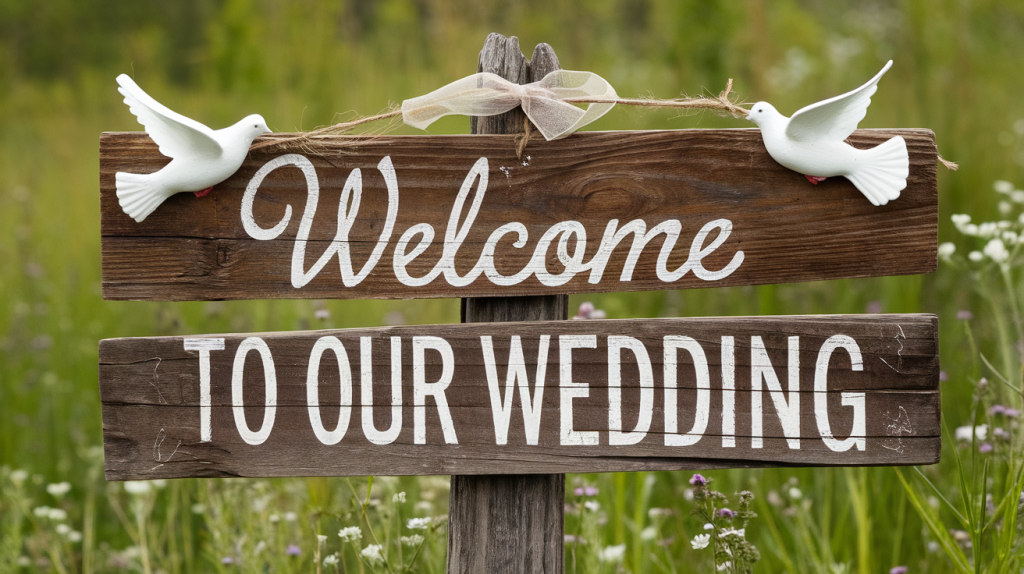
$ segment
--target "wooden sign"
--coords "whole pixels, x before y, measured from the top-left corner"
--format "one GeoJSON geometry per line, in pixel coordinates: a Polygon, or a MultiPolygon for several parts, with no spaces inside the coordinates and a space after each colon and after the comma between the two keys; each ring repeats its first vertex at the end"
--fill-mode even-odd
{"type": "Polygon", "coordinates": [[[421,326],[242,335],[108,339],[100,343],[100,377],[107,478],[112,480],[179,477],[550,473],[795,465],[913,465],[938,462],[940,450],[937,320],[933,315],[867,315],[542,322],[421,326]]]}
{"type": "Polygon", "coordinates": [[[926,273],[936,268],[937,214],[936,149],[930,130],[859,130],[849,140],[858,147],[872,147],[897,134],[905,137],[910,155],[908,186],[898,200],[875,208],[842,176],[814,186],[799,174],[779,166],[767,153],[757,129],[581,133],[555,142],[531,141],[522,161],[513,154],[513,135],[340,137],[327,141],[317,154],[253,151],[238,172],[203,198],[177,193],[140,224],[121,212],[114,190],[115,172],[155,172],[168,162],[144,133],[105,133],[100,140],[103,296],[108,299],[191,300],[266,298],[415,298],[501,296],[691,288],[926,273]]]}

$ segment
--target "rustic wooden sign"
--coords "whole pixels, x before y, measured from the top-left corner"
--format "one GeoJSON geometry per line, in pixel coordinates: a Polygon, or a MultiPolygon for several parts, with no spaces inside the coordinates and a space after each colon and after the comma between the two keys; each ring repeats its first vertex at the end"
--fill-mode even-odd
{"type": "Polygon", "coordinates": [[[940,450],[937,320],[933,315],[870,315],[580,321],[444,325],[241,335],[108,339],[99,344],[107,479],[233,476],[468,474],[508,474],[798,465],[901,465],[937,463],[940,450]]]}
{"type": "Polygon", "coordinates": [[[711,287],[922,273],[935,270],[937,231],[936,148],[930,130],[859,130],[849,140],[858,147],[872,147],[897,134],[905,137],[910,155],[910,177],[900,198],[883,207],[874,207],[844,178],[832,178],[816,186],[770,159],[756,129],[580,133],[554,142],[531,141],[522,161],[513,154],[513,135],[340,137],[327,141],[315,155],[254,150],[238,172],[203,198],[177,193],[140,224],[121,212],[114,190],[115,172],[153,173],[168,162],[145,133],[104,133],[100,141],[103,295],[109,299],[186,300],[266,298],[401,298],[502,296],[711,287]]]}

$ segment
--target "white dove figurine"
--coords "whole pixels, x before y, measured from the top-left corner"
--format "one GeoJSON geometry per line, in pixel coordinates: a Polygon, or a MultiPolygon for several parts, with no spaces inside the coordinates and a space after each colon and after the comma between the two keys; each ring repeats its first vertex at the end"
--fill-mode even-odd
{"type": "Polygon", "coordinates": [[[879,206],[897,198],[906,186],[909,172],[909,157],[904,139],[898,135],[871,149],[860,150],[843,141],[851,135],[865,115],[879,80],[892,65],[891,59],[877,75],[861,87],[847,93],[804,107],[788,118],[782,115],[768,102],[758,102],[752,106],[747,118],[759,126],[768,153],[780,164],[804,175],[813,185],[832,176],[846,176],[874,205],[879,206]]]}
{"type": "Polygon", "coordinates": [[[170,110],[149,96],[127,75],[122,74],[117,77],[120,93],[124,95],[124,101],[163,154],[173,160],[165,167],[152,174],[116,173],[116,191],[119,203],[124,212],[137,222],[141,222],[171,195],[181,192],[194,192],[201,197],[215,185],[230,177],[241,165],[253,140],[259,135],[270,132],[263,117],[257,114],[248,116],[232,126],[215,131],[204,125],[170,110]]]}

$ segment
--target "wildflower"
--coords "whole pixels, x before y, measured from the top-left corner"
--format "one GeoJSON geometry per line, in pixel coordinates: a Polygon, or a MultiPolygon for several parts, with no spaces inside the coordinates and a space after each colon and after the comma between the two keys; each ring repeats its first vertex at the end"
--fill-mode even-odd
{"type": "Polygon", "coordinates": [[[206,509],[205,505],[200,503],[196,503],[191,506],[191,512],[194,514],[205,514],[206,509]]]}
{"type": "Polygon", "coordinates": [[[889,574],[907,574],[908,570],[908,566],[904,566],[895,566],[889,570],[889,574]]]}
{"type": "Polygon", "coordinates": [[[67,539],[72,543],[76,543],[81,542],[82,538],[82,533],[78,531],[73,530],[67,533],[67,539]]]}
{"type": "Polygon", "coordinates": [[[654,540],[657,536],[657,529],[653,526],[648,526],[641,531],[640,536],[641,540],[648,541],[654,540]]]}
{"type": "Polygon", "coordinates": [[[745,529],[734,529],[731,528],[727,529],[721,529],[719,533],[720,537],[732,536],[736,536],[742,538],[745,536],[745,529]]]}
{"type": "Polygon", "coordinates": [[[959,229],[971,222],[971,216],[967,214],[955,214],[951,216],[951,220],[955,226],[959,229]]]}
{"type": "Polygon", "coordinates": [[[1002,263],[1008,260],[1010,255],[1003,242],[1001,239],[996,238],[989,241],[983,249],[984,254],[997,263],[1002,263]]]}
{"type": "Polygon", "coordinates": [[[167,485],[167,479],[154,479],[150,481],[152,486],[157,489],[164,489],[167,485]]]}
{"type": "Polygon", "coordinates": [[[707,479],[700,474],[694,474],[692,478],[689,480],[689,484],[696,486],[704,486],[708,483],[707,479]]]}
{"type": "Polygon", "coordinates": [[[714,529],[714,525],[711,523],[706,523],[703,525],[703,529],[706,530],[712,530],[714,529]]]}
{"type": "Polygon", "coordinates": [[[592,302],[587,301],[580,304],[577,314],[571,318],[575,320],[598,319],[602,319],[606,318],[606,313],[602,310],[596,309],[592,302]]]}
{"type": "Polygon", "coordinates": [[[973,262],[980,262],[984,257],[982,253],[978,251],[971,251],[968,255],[969,260],[973,262]]]}
{"type": "Polygon", "coordinates": [[[421,518],[412,518],[408,520],[407,525],[407,529],[415,530],[426,529],[430,527],[432,521],[432,517],[425,517],[421,518]]]}
{"type": "Polygon", "coordinates": [[[653,507],[648,510],[648,514],[649,518],[653,519],[657,517],[665,517],[673,515],[673,510],[668,508],[653,507]]]}
{"type": "Polygon", "coordinates": [[[1005,430],[1001,427],[998,427],[993,430],[993,435],[997,438],[1004,440],[1010,440],[1010,434],[1005,430]]]}
{"type": "Polygon", "coordinates": [[[991,452],[994,448],[992,444],[986,442],[979,445],[978,449],[980,453],[987,453],[991,452]]]}
{"type": "Polygon", "coordinates": [[[66,482],[60,482],[47,485],[46,489],[48,493],[52,495],[57,498],[61,498],[70,491],[71,487],[70,483],[66,482]]]}
{"type": "Polygon", "coordinates": [[[234,558],[230,556],[226,556],[221,559],[221,563],[225,565],[232,565],[236,563],[235,559],[234,558]]]}
{"type": "Polygon", "coordinates": [[[964,321],[971,320],[973,317],[973,313],[968,310],[959,310],[956,315],[956,319],[964,321]]]}
{"type": "Polygon", "coordinates": [[[984,424],[973,427],[969,425],[957,427],[954,432],[955,439],[959,441],[971,441],[973,437],[980,441],[984,441],[986,439],[987,435],[988,426],[984,424]]]}
{"type": "Polygon", "coordinates": [[[336,566],[339,562],[339,558],[336,552],[335,554],[331,554],[323,558],[322,563],[325,566],[336,566]]]}
{"type": "Polygon", "coordinates": [[[38,517],[43,518],[47,517],[51,509],[47,506],[40,506],[33,509],[33,514],[38,517]]]}
{"type": "Polygon", "coordinates": [[[595,501],[587,501],[583,504],[585,508],[593,512],[597,512],[600,508],[599,502],[595,501]]]}
{"type": "Polygon", "coordinates": [[[419,545],[423,543],[424,537],[418,534],[414,534],[410,536],[401,536],[400,540],[402,545],[407,546],[414,547],[419,545]]]}
{"type": "Polygon", "coordinates": [[[1008,194],[1015,190],[1014,186],[1011,182],[1004,180],[996,180],[993,184],[993,189],[997,192],[1003,194],[1008,194]]]}
{"type": "Polygon", "coordinates": [[[65,524],[58,524],[55,529],[57,533],[61,535],[65,535],[69,533],[71,531],[70,527],[65,524]]]}
{"type": "Polygon", "coordinates": [[[948,372],[944,371],[940,371],[939,376],[939,378],[940,382],[944,382],[949,380],[948,372]]]}
{"type": "Polygon", "coordinates": [[[1009,202],[1004,200],[998,202],[997,206],[1000,213],[1004,215],[1009,214],[1013,209],[1013,205],[1009,202]]]}
{"type": "Polygon", "coordinates": [[[297,521],[297,514],[294,512],[286,512],[284,516],[285,521],[289,522],[293,522],[297,521]]]}
{"type": "Polygon", "coordinates": [[[734,518],[735,514],[734,512],[727,508],[723,508],[718,511],[719,516],[729,518],[734,518]]]}
{"type": "Polygon", "coordinates": [[[946,242],[938,245],[938,256],[943,259],[947,260],[955,253],[956,249],[956,245],[950,242],[946,242]]]}
{"type": "Polygon", "coordinates": [[[575,535],[568,534],[564,536],[564,544],[572,544],[576,543],[581,544],[588,544],[585,538],[575,536],[575,535]]]}
{"type": "Polygon", "coordinates": [[[352,542],[362,538],[361,528],[357,526],[351,526],[342,529],[338,532],[338,536],[345,542],[352,542]]]}
{"type": "Polygon", "coordinates": [[[293,544],[289,544],[286,549],[285,553],[289,556],[300,556],[302,553],[301,548],[297,545],[293,544]]]}
{"type": "Polygon", "coordinates": [[[721,564],[717,565],[716,566],[716,571],[721,572],[727,571],[731,566],[731,561],[727,561],[721,564]]]}
{"type": "Polygon", "coordinates": [[[327,539],[327,535],[317,535],[318,544],[322,545],[326,543],[327,539]]]}
{"type": "Polygon", "coordinates": [[[802,498],[802,493],[800,489],[794,486],[789,489],[788,493],[790,498],[794,499],[798,499],[802,498]]]}
{"type": "Polygon", "coordinates": [[[362,550],[360,554],[372,565],[381,563],[385,560],[382,554],[382,545],[374,544],[368,546],[362,550]]]}
{"type": "Polygon", "coordinates": [[[9,476],[11,481],[17,486],[21,486],[28,477],[28,472],[22,469],[18,469],[11,472],[9,476]]]}
{"type": "Polygon", "coordinates": [[[126,481],[124,484],[125,491],[134,496],[140,496],[149,493],[151,489],[151,485],[145,481],[126,481]]]}
{"type": "Polygon", "coordinates": [[[864,311],[868,314],[878,314],[883,311],[882,302],[876,300],[868,302],[864,311]]]}
{"type": "Polygon", "coordinates": [[[710,544],[711,536],[710,534],[699,534],[694,537],[691,541],[691,545],[694,550],[699,550],[705,548],[710,544]]]}
{"type": "Polygon", "coordinates": [[[56,508],[50,508],[46,517],[54,521],[62,521],[67,519],[67,514],[64,510],[56,508]]]}
{"type": "Polygon", "coordinates": [[[326,320],[330,318],[331,314],[330,310],[326,309],[319,309],[314,312],[314,317],[319,320],[326,320]]]}
{"type": "Polygon", "coordinates": [[[276,523],[280,521],[280,515],[273,513],[268,516],[268,520],[272,523],[276,523]]]}
{"type": "Polygon", "coordinates": [[[393,503],[406,503],[406,495],[405,491],[394,494],[392,498],[393,503]]]}
{"type": "Polygon", "coordinates": [[[766,497],[768,503],[774,506],[783,506],[784,502],[781,496],[774,490],[770,490],[766,497]]]}
{"type": "Polygon", "coordinates": [[[596,496],[600,490],[596,487],[587,485],[589,486],[577,487],[574,491],[575,496],[596,496]]]}
{"type": "Polygon", "coordinates": [[[933,540],[928,542],[927,547],[927,551],[931,553],[935,553],[940,550],[940,546],[938,542],[933,540]]]}
{"type": "Polygon", "coordinates": [[[598,556],[599,560],[603,562],[619,562],[624,558],[626,547],[625,543],[620,545],[608,546],[599,551],[598,556]]]}

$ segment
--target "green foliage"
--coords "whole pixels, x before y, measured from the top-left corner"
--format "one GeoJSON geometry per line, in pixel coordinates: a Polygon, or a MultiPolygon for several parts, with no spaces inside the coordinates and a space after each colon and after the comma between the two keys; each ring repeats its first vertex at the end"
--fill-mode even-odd
{"type": "MultiPolygon", "coordinates": [[[[337,553],[339,570],[444,571],[444,523],[431,521],[428,531],[408,530],[408,518],[446,514],[445,478],[351,480],[179,480],[132,494],[102,478],[100,408],[96,386],[97,340],[108,337],[331,328],[456,321],[458,301],[242,301],[168,304],[104,301],[100,298],[97,135],[102,131],[140,129],[116,93],[113,77],[124,71],[169,106],[216,128],[258,111],[279,131],[313,128],[346,113],[369,114],[473,72],[486,33],[516,34],[528,53],[537,42],[551,43],[565,68],[599,72],[623,95],[719,92],[729,77],[747,101],[770,100],[785,112],[858,85],[891,56],[897,65],[881,86],[862,127],[925,126],[936,131],[940,152],[965,166],[955,174],[939,171],[940,237],[954,242],[949,214],[967,212],[979,220],[993,219],[1013,195],[984,193],[994,179],[1024,182],[1024,77],[1019,72],[1019,54],[1024,53],[1024,10],[1018,1],[904,0],[896,3],[696,0],[532,0],[484,3],[467,0],[306,1],[250,0],[139,2],[0,0],[0,244],[0,563],[0,571],[122,572],[267,571],[332,571],[323,561],[337,553]],[[361,554],[370,544],[380,544],[386,567],[361,554]],[[345,543],[336,533],[357,525],[363,538],[345,543]],[[72,489],[57,499],[45,486],[66,481],[72,489]],[[401,539],[423,534],[421,551],[401,539]],[[404,490],[407,503],[391,499],[404,490]]],[[[940,316],[945,426],[1001,428],[1011,437],[982,454],[977,441],[946,440],[942,463],[924,469],[778,469],[717,471],[716,488],[727,495],[750,490],[755,518],[746,538],[761,551],[755,572],[878,572],[900,564],[922,572],[1020,570],[1021,459],[1016,419],[989,410],[996,405],[1020,410],[1020,265],[1015,258],[1006,273],[991,257],[972,267],[969,257],[930,276],[587,297],[612,318],[705,315],[935,311],[940,316]],[[976,313],[970,321],[955,319],[961,309],[976,313]]],[[[566,562],[574,572],[687,572],[705,556],[689,544],[704,526],[691,512],[689,475],[665,472],[572,477],[566,562]],[[587,484],[599,492],[574,494],[587,484]]],[[[592,126],[596,129],[748,127],[744,122],[711,116],[617,109],[592,126]]],[[[431,127],[433,133],[468,131],[465,119],[447,118],[431,127]]],[[[991,238],[956,237],[961,252],[983,251],[991,238]]]]}

